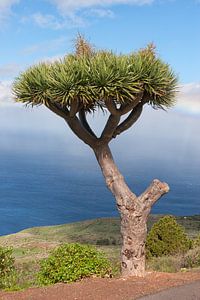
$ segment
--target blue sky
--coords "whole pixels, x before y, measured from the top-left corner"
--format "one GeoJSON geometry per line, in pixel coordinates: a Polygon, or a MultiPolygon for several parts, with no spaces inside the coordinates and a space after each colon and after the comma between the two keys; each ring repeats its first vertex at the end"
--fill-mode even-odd
{"type": "Polygon", "coordinates": [[[180,103],[176,106],[191,113],[200,114],[200,61],[199,57],[200,49],[200,0],[194,0],[75,0],[0,0],[0,34],[1,38],[0,57],[0,98],[2,103],[10,99],[10,86],[13,79],[22,71],[30,65],[42,60],[60,57],[73,50],[73,41],[78,31],[84,34],[96,47],[111,49],[117,52],[126,53],[145,46],[148,42],[154,42],[157,46],[157,50],[161,57],[170,64],[179,77],[181,86],[179,97],[180,103]],[[190,105],[187,102],[191,99],[190,105]]]}
{"type": "Polygon", "coordinates": [[[73,42],[78,32],[84,34],[86,38],[98,48],[104,48],[111,49],[117,52],[127,53],[145,46],[148,42],[154,42],[157,46],[157,51],[164,60],[170,64],[179,77],[180,83],[180,91],[177,97],[177,104],[175,108],[181,112],[187,113],[198,116],[200,115],[200,61],[199,57],[200,49],[200,0],[75,0],[0,0],[0,35],[1,39],[0,56],[0,105],[12,103],[11,87],[13,79],[22,71],[31,65],[43,60],[53,60],[73,51],[73,42]]]}

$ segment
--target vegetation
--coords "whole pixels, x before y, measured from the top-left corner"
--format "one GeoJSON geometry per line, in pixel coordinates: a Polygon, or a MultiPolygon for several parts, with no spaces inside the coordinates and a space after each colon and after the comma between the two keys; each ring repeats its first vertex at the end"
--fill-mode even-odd
{"type": "MultiPolygon", "coordinates": [[[[4,246],[3,251],[5,254],[9,250],[12,265],[16,272],[11,272],[12,276],[6,276],[7,285],[5,280],[1,288],[13,289],[26,288],[30,286],[38,285],[37,274],[40,270],[41,260],[52,255],[53,250],[58,248],[63,242],[70,244],[78,243],[92,245],[96,245],[97,249],[104,252],[106,257],[110,262],[110,266],[108,270],[109,275],[112,268],[112,275],[119,274],[120,266],[120,223],[118,218],[108,218],[106,219],[99,219],[62,225],[31,228],[12,235],[0,237],[0,245],[4,246]],[[13,249],[7,248],[12,245],[13,249]]],[[[200,268],[200,249],[195,242],[198,238],[200,223],[200,216],[193,217],[176,217],[177,222],[185,227],[188,238],[193,241],[191,249],[185,253],[177,253],[173,255],[167,255],[159,257],[152,256],[148,258],[146,266],[148,270],[152,270],[166,272],[176,272],[181,270],[185,271],[189,268],[200,268]]],[[[164,217],[160,215],[150,215],[147,228],[151,229],[154,224],[164,217]]],[[[43,263],[47,266],[49,263],[43,263]]]]}
{"type": "Polygon", "coordinates": [[[188,268],[192,268],[199,267],[200,265],[200,246],[196,246],[198,247],[194,247],[194,248],[189,250],[184,257],[184,260],[183,267],[188,268]]]}
{"type": "Polygon", "coordinates": [[[155,108],[164,108],[169,107],[174,104],[174,98],[177,86],[177,79],[168,64],[164,63],[156,54],[154,45],[150,44],[145,48],[127,55],[117,55],[110,51],[98,51],[91,49],[89,44],[81,37],[77,37],[76,52],[68,55],[59,61],[52,63],[41,63],[30,68],[19,76],[14,85],[14,91],[16,96],[16,100],[27,104],[36,105],[44,104],[51,109],[51,105],[55,104],[64,111],[67,112],[66,108],[70,109],[78,100],[79,104],[77,110],[84,108],[84,111],[91,112],[98,108],[105,109],[107,106],[107,101],[111,99],[117,104],[123,105],[133,103],[133,107],[137,97],[142,91],[146,96],[144,100],[155,108]]]}
{"type": "Polygon", "coordinates": [[[41,268],[38,277],[39,283],[44,285],[53,284],[59,282],[70,283],[81,279],[85,277],[89,277],[93,275],[103,277],[111,273],[111,266],[108,260],[104,257],[103,253],[97,251],[94,247],[89,245],[73,244],[66,244],[59,247],[51,253],[49,257],[41,261],[41,268]]]}
{"type": "MultiPolygon", "coordinates": [[[[135,275],[142,277],[145,273],[145,241],[147,233],[146,223],[153,204],[163,195],[169,191],[168,185],[155,179],[143,194],[136,196],[126,184],[113,159],[109,144],[112,140],[132,126],[139,118],[146,104],[158,109],[165,109],[173,105],[177,86],[177,78],[169,66],[158,57],[154,45],[150,44],[145,48],[127,55],[117,55],[109,51],[97,51],[82,37],[78,36],[74,53],[65,56],[62,60],[51,63],[41,63],[28,69],[16,79],[13,89],[17,101],[34,106],[44,105],[64,120],[75,134],[79,138],[93,150],[106,182],[107,186],[115,197],[121,220],[122,245],[121,268],[123,276],[135,275]],[[95,135],[87,120],[87,113],[94,113],[98,109],[108,112],[109,116],[100,136],[95,135]]],[[[97,243],[105,244],[109,241],[103,239],[97,243]]]]}
{"type": "Polygon", "coordinates": [[[198,235],[193,241],[193,245],[192,243],[193,248],[198,247],[200,247],[200,234],[198,234],[198,235]]]}
{"type": "Polygon", "coordinates": [[[191,245],[191,241],[187,236],[183,227],[177,223],[175,218],[171,216],[165,216],[155,223],[148,234],[146,243],[147,255],[149,257],[155,256],[158,257],[165,255],[173,255],[179,253],[185,253],[190,249],[191,245]]]}
{"type": "Polygon", "coordinates": [[[16,275],[14,263],[13,251],[12,248],[6,248],[0,247],[0,288],[9,288],[14,285],[15,285],[15,275],[16,275]]]}

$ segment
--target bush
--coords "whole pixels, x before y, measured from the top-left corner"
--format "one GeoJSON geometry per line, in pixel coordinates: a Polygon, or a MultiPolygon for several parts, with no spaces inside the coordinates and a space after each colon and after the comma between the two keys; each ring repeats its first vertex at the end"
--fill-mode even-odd
{"type": "Polygon", "coordinates": [[[85,277],[88,277],[92,275],[103,277],[111,272],[111,267],[109,262],[104,256],[101,252],[97,251],[95,247],[87,245],[73,244],[65,244],[54,250],[48,258],[41,261],[41,268],[38,274],[38,278],[39,284],[45,285],[52,284],[59,282],[63,282],[67,283],[75,281],[85,277]]]}
{"type": "Polygon", "coordinates": [[[200,233],[193,241],[192,246],[193,248],[200,247],[200,233]]]}
{"type": "Polygon", "coordinates": [[[193,249],[190,249],[184,256],[183,260],[182,267],[187,268],[192,268],[199,267],[200,265],[200,246],[197,247],[193,249]]]}
{"type": "Polygon", "coordinates": [[[14,283],[16,275],[15,271],[14,262],[13,252],[12,248],[8,248],[0,247],[0,288],[10,288],[14,283]]]}
{"type": "Polygon", "coordinates": [[[153,225],[147,237],[146,246],[146,253],[148,258],[154,256],[159,257],[165,255],[171,255],[184,253],[188,251],[191,246],[191,241],[187,236],[185,232],[183,227],[177,223],[175,218],[171,216],[165,216],[153,225]]]}

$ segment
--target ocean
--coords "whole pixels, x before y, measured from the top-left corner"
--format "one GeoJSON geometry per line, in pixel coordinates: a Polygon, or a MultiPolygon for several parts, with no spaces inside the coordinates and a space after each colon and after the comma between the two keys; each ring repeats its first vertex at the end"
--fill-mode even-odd
{"type": "MultiPolygon", "coordinates": [[[[30,154],[6,155],[0,159],[0,235],[12,233],[29,227],[59,224],[102,217],[118,216],[113,195],[107,190],[102,176],[95,160],[87,158],[78,160],[77,157],[67,157],[60,155],[58,159],[56,154],[48,155],[44,154],[30,154]]],[[[129,185],[133,191],[139,194],[146,188],[153,178],[157,177],[165,180],[170,186],[170,192],[158,201],[151,212],[155,213],[182,215],[189,215],[200,214],[199,191],[200,193],[199,174],[199,169],[191,168],[187,167],[171,171],[166,166],[157,164],[151,165],[146,161],[143,161],[144,167],[141,159],[140,164],[126,166],[121,163],[121,167],[129,185]]]]}
{"type": "MultiPolygon", "coordinates": [[[[27,130],[12,127],[8,130],[0,128],[0,216],[0,235],[14,233],[29,227],[60,224],[95,218],[117,216],[118,214],[113,196],[107,189],[98,165],[91,150],[80,142],[74,136],[65,134],[66,128],[53,126],[54,130],[41,131],[37,129],[30,133],[31,124],[27,130]]],[[[160,199],[151,212],[156,214],[193,215],[200,214],[200,171],[199,148],[193,148],[191,142],[184,148],[180,141],[176,142],[172,135],[172,140],[166,139],[160,142],[159,138],[151,143],[140,132],[135,137],[134,144],[130,143],[132,135],[127,135],[119,141],[113,143],[112,147],[116,161],[129,186],[137,195],[143,192],[154,178],[166,181],[170,187],[170,192],[160,199]]],[[[18,127],[22,126],[18,122],[18,127]]],[[[41,127],[40,123],[37,128],[41,127]]]]}

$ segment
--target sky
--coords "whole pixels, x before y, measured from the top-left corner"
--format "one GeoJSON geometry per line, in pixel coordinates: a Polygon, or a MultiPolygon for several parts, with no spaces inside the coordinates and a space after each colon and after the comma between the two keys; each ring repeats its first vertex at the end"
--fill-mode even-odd
{"type": "MultiPolygon", "coordinates": [[[[190,123],[190,132],[187,136],[192,136],[200,124],[200,61],[199,57],[200,49],[200,0],[66,0],[0,0],[0,37],[1,41],[0,54],[0,106],[2,117],[0,123],[2,128],[10,128],[15,127],[21,130],[29,128],[40,128],[39,122],[35,121],[35,115],[28,114],[29,118],[29,126],[25,117],[12,111],[19,109],[19,104],[14,103],[11,88],[13,80],[24,70],[29,66],[45,60],[53,61],[65,55],[73,50],[74,41],[78,33],[83,34],[95,47],[103,49],[111,49],[117,53],[128,53],[143,47],[152,41],[157,47],[157,51],[163,60],[170,64],[172,68],[179,78],[179,89],[176,106],[169,111],[166,118],[162,112],[164,127],[159,127],[158,133],[162,137],[162,130],[166,128],[167,124],[173,123],[179,114],[183,120],[174,128],[175,135],[179,135],[181,130],[187,131],[188,118],[196,120],[190,123]],[[7,117],[9,113],[8,106],[12,109],[11,118],[7,117]]],[[[51,120],[50,124],[42,127],[46,130],[55,126],[58,118],[47,112],[44,118],[47,123],[51,120]]],[[[146,119],[154,123],[155,113],[145,114],[146,119]]],[[[200,144],[199,136],[194,137],[195,146],[200,144]]],[[[40,109],[36,109],[38,117],[42,113],[40,109]]]]}
{"type": "Polygon", "coordinates": [[[7,104],[11,97],[11,85],[14,78],[29,66],[44,60],[53,60],[73,51],[73,43],[77,33],[81,33],[93,44],[98,48],[111,49],[118,53],[127,53],[140,48],[151,42],[156,44],[159,55],[170,64],[175,72],[179,77],[180,89],[176,108],[183,112],[200,115],[200,61],[199,57],[200,49],[200,38],[199,34],[200,24],[200,0],[194,0],[71,0],[0,0],[0,36],[1,40],[0,55],[0,105],[7,104]]]}

